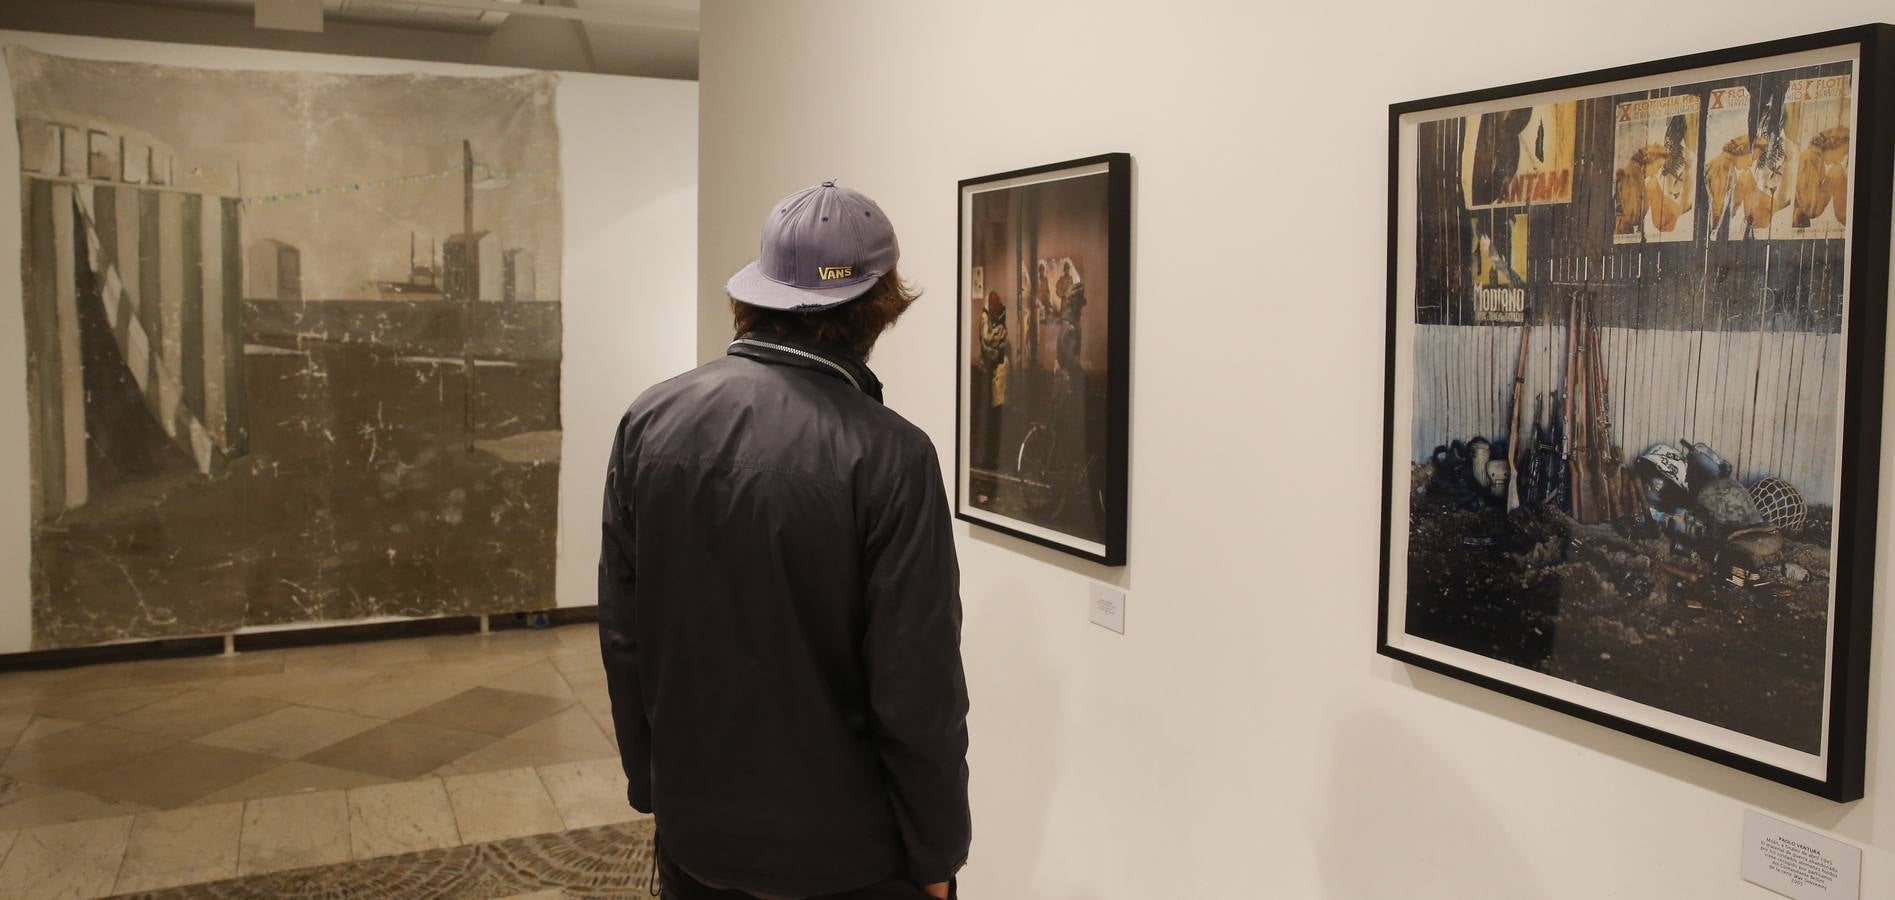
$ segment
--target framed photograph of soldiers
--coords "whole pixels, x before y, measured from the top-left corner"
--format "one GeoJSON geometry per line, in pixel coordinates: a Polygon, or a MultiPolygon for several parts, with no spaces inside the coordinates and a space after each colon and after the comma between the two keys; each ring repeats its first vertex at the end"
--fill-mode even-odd
{"type": "Polygon", "coordinates": [[[961,181],[959,185],[959,290],[956,515],[963,520],[1106,565],[1124,564],[1129,400],[1130,156],[1110,154],[961,181]]]}
{"type": "Polygon", "coordinates": [[[1895,27],[1876,25],[1391,106],[1390,229],[1380,653],[1840,801],[1863,793],[1889,267],[1895,27]]]}

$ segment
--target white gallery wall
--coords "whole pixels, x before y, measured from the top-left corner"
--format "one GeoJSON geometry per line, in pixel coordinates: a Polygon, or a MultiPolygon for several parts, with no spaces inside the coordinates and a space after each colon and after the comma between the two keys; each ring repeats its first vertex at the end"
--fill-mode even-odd
{"type": "MultiPolygon", "coordinates": [[[[1843,806],[1376,656],[1388,103],[1654,59],[1895,17],[1886,0],[1802,4],[1685,0],[1655,19],[1650,4],[1608,0],[1574,6],[1467,2],[1340,4],[806,0],[788,4],[708,0],[703,11],[699,355],[718,354],[729,333],[721,284],[755,253],[756,231],[772,199],[829,177],[876,197],[900,230],[904,273],[930,292],[874,356],[892,406],[951,448],[954,416],[956,180],[1115,150],[1135,155],[1130,566],[1105,570],[960,524],[976,843],[963,882],[968,897],[1063,899],[1264,897],[1351,900],[1771,897],[1737,878],[1742,811],[1751,807],[1833,833],[1866,850],[1862,898],[1895,897],[1895,776],[1895,735],[1888,732],[1895,612],[1879,609],[1867,798],[1843,806]],[[1129,590],[1126,636],[1087,624],[1087,584],[1099,579],[1129,590]]],[[[1884,555],[1895,550],[1895,499],[1884,493],[1884,555]]]]}
{"type": "MultiPolygon", "coordinates": [[[[561,372],[562,436],[557,597],[561,607],[595,603],[599,492],[614,427],[626,404],[644,387],[691,365],[694,328],[697,86],[694,82],[561,73],[556,102],[563,184],[563,363],[561,372]]],[[[31,515],[21,282],[20,178],[12,93],[0,66],[0,174],[0,259],[0,369],[0,527],[0,653],[27,650],[31,640],[29,565],[31,515]]],[[[513,74],[520,70],[396,60],[140,42],[0,31],[0,46],[16,45],[72,57],[224,69],[382,74],[410,72],[473,76],[513,74]]]]}

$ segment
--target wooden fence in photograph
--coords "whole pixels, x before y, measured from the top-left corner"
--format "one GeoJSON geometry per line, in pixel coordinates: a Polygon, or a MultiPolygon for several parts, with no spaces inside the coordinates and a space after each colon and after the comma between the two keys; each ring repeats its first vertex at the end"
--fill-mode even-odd
{"type": "Polygon", "coordinates": [[[241,262],[236,252],[242,212],[235,198],[105,180],[118,170],[106,167],[94,178],[22,176],[24,298],[26,307],[29,411],[33,434],[35,510],[41,520],[84,505],[90,496],[86,366],[122,365],[140,393],[153,422],[204,474],[220,470],[227,459],[247,451],[247,424],[239,323],[241,262]],[[82,321],[91,315],[110,336],[114,351],[86,354],[82,321]]]}
{"type": "MultiPolygon", "coordinates": [[[[1788,480],[1812,503],[1834,503],[1843,342],[1841,334],[1796,332],[1722,332],[1604,327],[1597,352],[1609,380],[1606,405],[1614,443],[1630,461],[1657,442],[1698,441],[1710,445],[1733,464],[1746,484],[1771,474],[1788,480]]],[[[1420,325],[1415,331],[1413,457],[1418,462],[1428,458],[1436,446],[1477,436],[1504,442],[1508,431],[1513,378],[1520,341],[1520,326],[1420,325]]],[[[1536,327],[1530,335],[1522,407],[1522,440],[1528,440],[1534,420],[1547,424],[1555,418],[1566,365],[1566,327],[1536,327]]]]}

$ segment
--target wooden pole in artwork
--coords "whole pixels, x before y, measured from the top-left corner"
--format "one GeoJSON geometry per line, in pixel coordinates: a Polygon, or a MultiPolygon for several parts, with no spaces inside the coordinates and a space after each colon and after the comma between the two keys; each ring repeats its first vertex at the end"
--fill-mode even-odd
{"type": "Polygon", "coordinates": [[[1576,369],[1578,360],[1577,323],[1577,297],[1569,307],[1565,373],[1565,396],[1563,401],[1565,450],[1568,478],[1570,512],[1576,520],[1584,521],[1582,513],[1583,502],[1581,473],[1577,458],[1578,425],[1575,419],[1575,398],[1574,393],[1577,388],[1576,369]]]}
{"type": "Polygon", "coordinates": [[[471,235],[473,231],[473,183],[474,179],[473,170],[473,159],[471,151],[471,140],[464,139],[462,143],[463,155],[463,233],[471,235]]]}
{"type": "Polygon", "coordinates": [[[459,279],[463,296],[464,425],[466,436],[466,447],[470,452],[474,449],[476,437],[475,414],[476,377],[474,351],[474,331],[476,327],[476,305],[479,301],[479,277],[472,266],[489,264],[491,261],[477,259],[478,245],[473,236],[473,161],[470,139],[462,141],[463,157],[463,217],[461,275],[459,279]]]}
{"type": "Polygon", "coordinates": [[[1577,476],[1575,493],[1579,496],[1579,507],[1573,516],[1584,524],[1592,522],[1592,422],[1588,416],[1592,408],[1592,391],[1586,389],[1586,301],[1577,298],[1573,303],[1573,405],[1573,471],[1577,476]]]}
{"type": "Polygon", "coordinates": [[[1529,351],[1529,342],[1532,325],[1523,321],[1513,383],[1508,446],[1509,478],[1507,492],[1507,508],[1510,512],[1520,507],[1519,482],[1519,454],[1520,426],[1526,363],[1529,351]]]}
{"type": "Polygon", "coordinates": [[[1598,367],[1597,350],[1591,325],[1591,303],[1587,301],[1581,304],[1580,327],[1583,340],[1583,358],[1582,371],[1586,395],[1584,412],[1586,440],[1584,446],[1588,494],[1587,507],[1590,522],[1604,521],[1609,515],[1609,508],[1605,498],[1602,470],[1596,380],[1598,367]]]}
{"type": "Polygon", "coordinates": [[[1580,303],[1578,328],[1581,342],[1581,363],[1580,370],[1581,388],[1584,394],[1579,416],[1583,422],[1584,438],[1580,448],[1583,455],[1583,478],[1586,489],[1586,518],[1581,521],[1592,523],[1602,521],[1608,514],[1602,482],[1597,411],[1598,405],[1595,377],[1597,366],[1597,348],[1593,341],[1591,325],[1591,303],[1583,298],[1580,303]]]}
{"type": "Polygon", "coordinates": [[[1599,359],[1601,344],[1601,332],[1596,323],[1588,323],[1589,345],[1595,358],[1591,368],[1591,395],[1593,402],[1597,452],[1594,457],[1600,472],[1598,486],[1601,494],[1603,511],[1608,520],[1618,520],[1623,514],[1623,492],[1619,485],[1620,469],[1612,445],[1611,423],[1607,406],[1607,378],[1604,366],[1599,359]]]}

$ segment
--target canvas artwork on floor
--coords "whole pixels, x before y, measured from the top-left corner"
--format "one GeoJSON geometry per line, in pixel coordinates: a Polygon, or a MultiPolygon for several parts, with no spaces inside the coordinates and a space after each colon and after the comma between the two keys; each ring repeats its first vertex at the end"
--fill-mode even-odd
{"type": "Polygon", "coordinates": [[[6,50],[18,125],[33,493],[32,606],[36,649],[153,636],[218,633],[249,625],[528,609],[552,606],[559,448],[561,199],[553,76],[457,77],[210,70],[61,58],[15,47],[6,50]]]}
{"type": "Polygon", "coordinates": [[[1112,566],[1124,562],[1127,409],[1129,388],[1129,156],[1116,154],[963,181],[960,186],[962,315],[959,330],[958,515],[965,520],[1112,566]]]}
{"type": "Polygon", "coordinates": [[[1381,651],[1834,797],[1860,791],[1867,656],[1888,239],[1888,101],[1874,86],[1871,52],[1888,33],[1864,29],[1396,106],[1393,113],[1388,462],[1381,651]]]}

